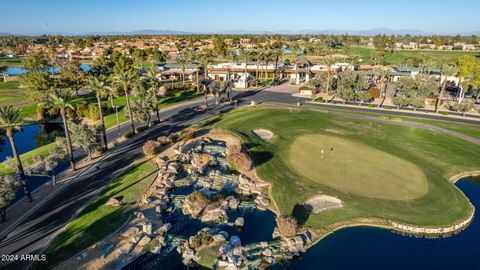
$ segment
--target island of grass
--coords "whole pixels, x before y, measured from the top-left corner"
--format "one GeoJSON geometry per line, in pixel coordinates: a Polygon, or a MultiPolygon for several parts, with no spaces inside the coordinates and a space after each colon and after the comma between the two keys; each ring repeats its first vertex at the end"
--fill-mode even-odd
{"type": "Polygon", "coordinates": [[[341,227],[360,224],[392,227],[392,222],[432,228],[449,226],[466,220],[471,216],[473,208],[464,194],[447,180],[453,175],[467,171],[478,171],[480,167],[480,146],[446,134],[419,128],[380,123],[369,120],[352,119],[341,116],[309,110],[287,109],[256,106],[256,107],[241,109],[205,123],[228,131],[238,136],[253,155],[256,163],[257,174],[263,179],[272,182],[271,194],[280,213],[294,216],[300,224],[310,227],[321,233],[326,233],[341,227]],[[310,214],[305,210],[304,203],[320,194],[338,198],[343,206],[310,214]],[[276,135],[270,140],[263,140],[251,132],[255,129],[266,129],[276,135]]]}

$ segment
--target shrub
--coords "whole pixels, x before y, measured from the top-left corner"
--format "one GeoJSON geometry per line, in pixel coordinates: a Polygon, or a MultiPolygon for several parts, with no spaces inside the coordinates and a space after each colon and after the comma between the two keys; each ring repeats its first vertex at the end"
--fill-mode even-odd
{"type": "Polygon", "coordinates": [[[203,231],[198,234],[194,236],[193,237],[191,241],[192,247],[197,248],[201,247],[202,246],[207,246],[211,244],[214,240],[212,235],[209,232],[203,231]]]}
{"type": "Polygon", "coordinates": [[[75,119],[77,116],[77,114],[75,110],[71,108],[67,107],[66,110],[67,117],[70,119],[75,119]]]}
{"type": "Polygon", "coordinates": [[[373,88],[370,88],[367,90],[373,98],[379,98],[380,96],[380,89],[376,87],[371,87],[373,88]]]}
{"type": "Polygon", "coordinates": [[[392,110],[392,107],[384,107],[386,106],[382,107],[383,109],[388,110],[392,110]]]}
{"type": "Polygon", "coordinates": [[[242,145],[229,145],[227,149],[227,159],[229,163],[232,166],[237,170],[242,172],[249,171],[253,166],[253,162],[249,154],[244,151],[243,150],[241,146],[242,145]]]}
{"type": "Polygon", "coordinates": [[[42,117],[40,118],[45,118],[47,114],[47,109],[43,107],[39,106],[37,106],[36,112],[37,116],[42,117]]]}
{"type": "Polygon", "coordinates": [[[160,246],[160,243],[158,239],[155,239],[151,240],[148,244],[143,247],[143,250],[147,252],[151,252],[156,249],[156,248],[160,246]]]}
{"type": "Polygon", "coordinates": [[[385,116],[381,115],[383,116],[379,116],[380,119],[385,120],[389,120],[389,117],[385,116]]]}
{"type": "Polygon", "coordinates": [[[441,115],[445,115],[445,116],[449,115],[449,113],[444,111],[440,112],[441,115]]]}
{"type": "Polygon", "coordinates": [[[167,140],[168,140],[169,143],[173,143],[172,144],[177,142],[179,138],[178,134],[174,133],[169,135],[167,140]]]}
{"type": "Polygon", "coordinates": [[[391,119],[392,121],[401,122],[402,120],[402,119],[398,117],[395,117],[391,119]]]}
{"type": "Polygon", "coordinates": [[[150,126],[154,126],[159,124],[161,122],[158,120],[154,120],[150,122],[150,126]]]}
{"type": "Polygon", "coordinates": [[[188,129],[183,130],[180,135],[180,137],[184,140],[189,140],[193,138],[195,134],[195,130],[191,128],[186,128],[188,129]]]}
{"type": "Polygon", "coordinates": [[[150,156],[157,155],[160,151],[160,143],[156,141],[152,140],[148,140],[143,146],[143,152],[146,156],[150,156]]]}
{"type": "Polygon", "coordinates": [[[373,104],[368,104],[369,109],[370,108],[374,108],[376,106],[373,104]]]}
{"type": "Polygon", "coordinates": [[[126,132],[123,136],[123,137],[127,139],[133,137],[134,135],[135,134],[131,131],[126,132]]]}
{"type": "Polygon", "coordinates": [[[76,106],[76,112],[78,117],[83,117],[87,116],[88,112],[88,107],[83,103],[78,103],[76,106]]]}
{"type": "Polygon", "coordinates": [[[98,106],[94,105],[95,106],[90,106],[88,110],[88,118],[94,121],[96,121],[100,119],[100,114],[98,106]]]}
{"type": "Polygon", "coordinates": [[[47,112],[48,117],[51,118],[56,118],[60,116],[60,109],[56,108],[49,108],[47,112]]]}
{"type": "Polygon", "coordinates": [[[295,237],[297,234],[297,221],[293,218],[289,216],[284,215],[280,215],[276,217],[276,222],[278,231],[282,237],[289,238],[295,237]]]}
{"type": "Polygon", "coordinates": [[[161,136],[157,138],[157,140],[160,144],[161,145],[163,146],[168,144],[169,143],[168,141],[168,137],[166,136],[161,136]]]}
{"type": "Polygon", "coordinates": [[[136,128],[137,133],[138,132],[141,132],[147,130],[149,128],[148,125],[143,125],[145,126],[140,126],[136,128]]]}

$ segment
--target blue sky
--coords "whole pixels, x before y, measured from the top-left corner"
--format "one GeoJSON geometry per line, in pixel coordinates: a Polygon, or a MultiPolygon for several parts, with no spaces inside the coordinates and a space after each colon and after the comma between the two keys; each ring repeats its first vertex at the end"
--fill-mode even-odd
{"type": "Polygon", "coordinates": [[[23,34],[53,32],[71,32],[80,33],[84,32],[129,31],[145,29],[165,29],[194,32],[213,32],[233,30],[265,31],[315,29],[363,30],[375,28],[412,29],[437,32],[464,32],[480,30],[480,1],[472,0],[438,1],[428,0],[403,0],[399,1],[381,0],[344,0],[340,1],[328,0],[244,0],[238,1],[218,0],[156,0],[30,0],[2,0],[0,7],[0,32],[19,33],[23,34]]]}

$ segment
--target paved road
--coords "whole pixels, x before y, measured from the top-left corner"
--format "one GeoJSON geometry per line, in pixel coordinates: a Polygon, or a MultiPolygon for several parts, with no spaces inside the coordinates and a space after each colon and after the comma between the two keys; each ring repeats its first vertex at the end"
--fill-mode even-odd
{"type": "MultiPolygon", "coordinates": [[[[196,112],[193,107],[203,104],[203,100],[192,104],[184,105],[167,112],[161,113],[161,119],[167,118],[171,119],[132,138],[120,144],[109,152],[105,158],[99,162],[100,169],[92,168],[52,197],[36,211],[25,219],[13,230],[0,240],[0,254],[40,254],[55,234],[77,214],[79,210],[98,194],[108,183],[120,175],[124,169],[137,159],[142,156],[142,146],[145,140],[178,131],[198,121],[216,114],[227,112],[235,107],[232,105],[214,106],[203,112],[196,112]]],[[[238,106],[249,104],[251,100],[258,102],[277,102],[293,105],[297,104],[297,98],[293,98],[288,90],[280,87],[276,87],[268,91],[260,91],[234,92],[234,99],[238,100],[238,106]]],[[[28,262],[17,262],[6,264],[0,262],[0,266],[6,269],[23,269],[28,266],[28,262]]],[[[382,114],[403,115],[402,112],[392,111],[382,111],[382,114]]],[[[348,108],[349,111],[370,111],[364,108],[348,108]]],[[[125,133],[128,129],[129,125],[122,125],[120,133],[125,133]]],[[[328,105],[318,104],[308,104],[312,107],[328,107],[328,105]]],[[[115,130],[110,130],[109,139],[116,137],[115,130]]],[[[429,116],[425,118],[443,119],[442,116],[429,116]]]]}

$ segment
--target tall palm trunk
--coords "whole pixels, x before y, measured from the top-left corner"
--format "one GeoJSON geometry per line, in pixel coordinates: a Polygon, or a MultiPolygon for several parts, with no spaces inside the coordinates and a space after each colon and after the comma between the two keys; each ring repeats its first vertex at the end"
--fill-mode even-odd
{"type": "Polygon", "coordinates": [[[108,145],[106,133],[105,127],[104,118],[101,101],[101,97],[98,91],[96,95],[98,107],[99,109],[99,113],[101,122],[102,138],[103,136],[104,148],[106,150],[108,150],[108,145]]]}
{"type": "Polygon", "coordinates": [[[278,64],[279,58],[277,55],[275,59],[274,76],[272,82],[275,86],[277,78],[277,74],[278,64]]]}
{"type": "Polygon", "coordinates": [[[199,78],[199,73],[197,68],[196,75],[196,88],[197,94],[200,93],[199,78]]]}
{"type": "Polygon", "coordinates": [[[249,58],[245,57],[245,64],[244,77],[245,75],[244,81],[244,85],[246,89],[247,87],[247,73],[248,59],[249,58]]]}
{"type": "Polygon", "coordinates": [[[131,129],[132,134],[135,135],[135,127],[134,122],[133,115],[131,107],[129,98],[128,89],[125,89],[125,94],[127,106],[128,111],[130,120],[131,129]]]}
{"type": "Polygon", "coordinates": [[[185,84],[185,67],[182,67],[182,83],[184,87],[185,84]]]}
{"type": "Polygon", "coordinates": [[[74,157],[73,154],[72,144],[70,135],[68,125],[65,114],[65,108],[61,108],[60,112],[61,114],[62,120],[64,125],[64,129],[66,137],[67,143],[67,150],[69,158],[70,163],[73,171],[75,171],[76,170],[74,157]]]}
{"type": "Polygon", "coordinates": [[[9,129],[7,131],[7,136],[9,139],[13,155],[16,162],[18,172],[20,179],[21,184],[23,188],[25,195],[28,201],[31,202],[33,201],[30,191],[28,183],[26,179],[22,163],[18,154],[15,142],[14,141],[13,135],[13,131],[9,129]]]}
{"type": "Polygon", "coordinates": [[[259,85],[258,84],[258,81],[259,77],[258,79],[259,73],[259,62],[257,59],[256,64],[255,79],[255,86],[259,85]]]}
{"type": "Polygon", "coordinates": [[[203,87],[205,88],[204,91],[204,98],[205,108],[208,108],[208,93],[206,85],[203,87]]]}
{"type": "Polygon", "coordinates": [[[440,105],[441,99],[442,101],[444,91],[446,88],[447,80],[445,79],[444,83],[443,83],[438,96],[437,97],[436,103],[435,106],[435,113],[438,113],[439,111],[440,105]]]}

